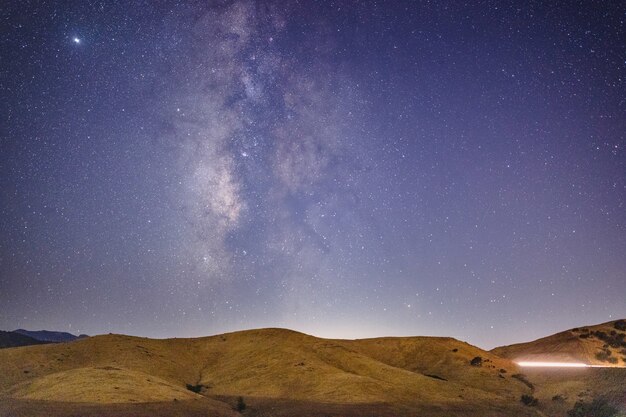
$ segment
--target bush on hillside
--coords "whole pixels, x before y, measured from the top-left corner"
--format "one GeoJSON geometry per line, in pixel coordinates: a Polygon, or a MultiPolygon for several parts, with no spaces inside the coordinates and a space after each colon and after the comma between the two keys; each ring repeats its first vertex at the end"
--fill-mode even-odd
{"type": "Polygon", "coordinates": [[[621,331],[626,331],[626,320],[619,320],[614,323],[614,328],[621,331]]]}
{"type": "Polygon", "coordinates": [[[524,405],[529,406],[537,406],[538,404],[538,399],[531,395],[523,394],[521,397],[521,401],[524,405]]]}
{"type": "Polygon", "coordinates": [[[478,367],[482,366],[483,358],[479,356],[475,357],[470,361],[470,365],[478,367]]]}
{"type": "Polygon", "coordinates": [[[595,354],[596,359],[603,362],[611,362],[612,364],[612,359],[616,359],[611,356],[612,352],[608,349],[605,349],[600,351],[595,354]]]}
{"type": "Polygon", "coordinates": [[[618,410],[612,406],[604,399],[598,398],[589,403],[582,401],[576,402],[573,408],[567,412],[567,416],[570,417],[616,417],[618,410]]]}
{"type": "Polygon", "coordinates": [[[602,331],[598,331],[594,333],[596,337],[604,342],[609,346],[614,347],[612,348],[626,347],[626,334],[622,333],[618,333],[614,331],[612,331],[608,334],[602,331]]]}
{"type": "Polygon", "coordinates": [[[186,384],[186,388],[191,391],[196,393],[200,393],[201,392],[204,385],[200,384],[194,385],[190,384],[186,384]]]}

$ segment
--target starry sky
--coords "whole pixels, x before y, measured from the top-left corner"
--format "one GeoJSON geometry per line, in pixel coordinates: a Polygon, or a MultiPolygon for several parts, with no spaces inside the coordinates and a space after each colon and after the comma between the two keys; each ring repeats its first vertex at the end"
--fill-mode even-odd
{"type": "Polygon", "coordinates": [[[449,335],[486,348],[540,337],[565,328],[626,317],[626,4],[615,1],[419,1],[7,1],[0,12],[0,328],[55,329],[90,334],[114,332],[153,337],[199,336],[255,327],[286,327],[324,337],[356,338],[389,335],[449,335]]]}

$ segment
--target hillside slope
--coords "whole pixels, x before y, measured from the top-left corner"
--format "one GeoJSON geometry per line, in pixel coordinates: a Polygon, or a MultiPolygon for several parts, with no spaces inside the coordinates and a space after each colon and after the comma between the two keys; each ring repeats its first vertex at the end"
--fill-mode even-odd
{"type": "Polygon", "coordinates": [[[579,362],[596,365],[613,366],[626,366],[626,320],[618,320],[601,324],[576,328],[565,331],[530,342],[495,348],[491,352],[502,357],[517,361],[556,361],[579,362]]]}
{"type": "Polygon", "coordinates": [[[158,340],[117,335],[96,336],[70,343],[7,349],[0,352],[0,403],[14,415],[37,416],[44,409],[50,415],[66,415],[80,408],[82,415],[98,414],[121,407],[136,416],[149,409],[151,415],[175,415],[175,410],[188,410],[191,416],[194,408],[203,407],[216,415],[230,414],[236,397],[243,396],[253,412],[269,412],[273,415],[359,415],[365,413],[377,415],[445,415],[459,413],[463,415],[535,415],[535,411],[520,404],[519,397],[531,391],[525,384],[510,376],[518,371],[513,363],[455,339],[422,337],[369,339],[352,341],[322,339],[283,329],[260,329],[195,339],[176,339],[158,340]],[[470,360],[481,356],[482,366],[470,366],[470,360]],[[154,409],[149,404],[163,403],[163,407],[154,409]],[[194,388],[198,393],[186,389],[187,385],[194,388]]]}
{"type": "Polygon", "coordinates": [[[564,409],[570,409],[578,401],[590,402],[597,398],[604,398],[614,405],[621,406],[622,412],[626,410],[626,333],[626,320],[618,320],[601,324],[571,329],[530,342],[495,348],[491,352],[503,357],[517,361],[579,362],[610,367],[597,369],[523,368],[526,380],[533,384],[533,396],[539,401],[538,409],[546,415],[562,417],[564,409]]]}
{"type": "Polygon", "coordinates": [[[567,331],[530,343],[498,348],[488,352],[452,338],[434,337],[394,337],[354,340],[323,339],[284,329],[257,329],[201,338],[159,340],[119,335],[101,335],[67,343],[0,349],[0,416],[59,417],[80,416],[234,416],[238,396],[244,397],[247,407],[244,415],[272,417],[293,416],[485,416],[564,416],[576,401],[605,397],[615,404],[626,407],[626,369],[524,370],[524,375],[511,359],[587,360],[599,350],[611,349],[610,357],[617,356],[615,345],[621,346],[622,321],[567,331]],[[533,406],[524,406],[520,400],[523,395],[532,396],[539,401],[533,406]]]}

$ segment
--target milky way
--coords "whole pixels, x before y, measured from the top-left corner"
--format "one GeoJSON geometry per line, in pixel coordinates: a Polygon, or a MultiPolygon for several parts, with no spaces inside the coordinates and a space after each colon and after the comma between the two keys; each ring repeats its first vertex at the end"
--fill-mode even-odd
{"type": "Polygon", "coordinates": [[[115,332],[156,337],[195,336],[253,327],[286,327],[327,337],[363,337],[387,335],[449,335],[486,347],[528,339],[566,328],[626,317],[626,86],[626,8],[618,3],[557,2],[517,5],[511,2],[436,2],[275,2],[263,1],[66,3],[10,1],[2,13],[5,30],[0,35],[1,148],[0,167],[0,328],[45,328],[93,334],[115,332]]]}

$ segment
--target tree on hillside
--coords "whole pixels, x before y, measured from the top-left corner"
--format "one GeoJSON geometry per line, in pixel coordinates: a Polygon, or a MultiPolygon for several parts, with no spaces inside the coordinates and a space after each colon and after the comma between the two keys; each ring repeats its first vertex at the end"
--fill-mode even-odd
{"type": "Polygon", "coordinates": [[[483,358],[479,356],[475,357],[470,361],[470,365],[478,367],[482,366],[483,358]]]}

